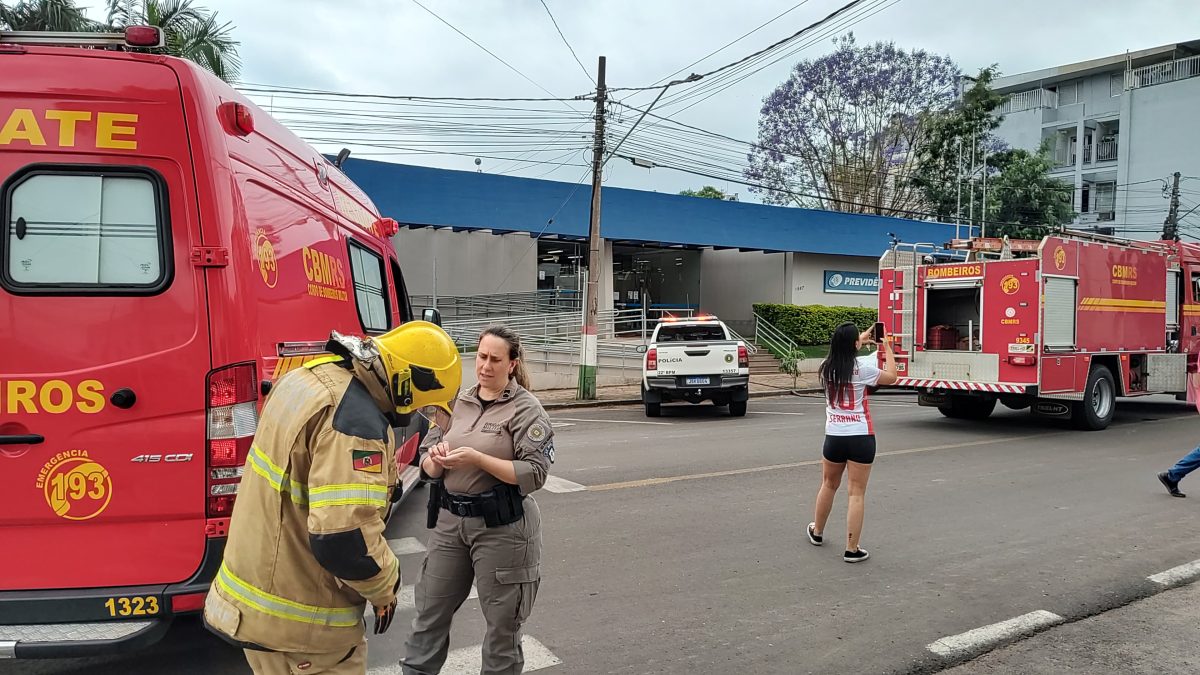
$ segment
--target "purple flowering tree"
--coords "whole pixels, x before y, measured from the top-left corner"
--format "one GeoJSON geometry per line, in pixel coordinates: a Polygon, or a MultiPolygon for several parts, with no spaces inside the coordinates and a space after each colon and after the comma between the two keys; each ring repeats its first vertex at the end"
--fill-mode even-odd
{"type": "Polygon", "coordinates": [[[956,98],[959,69],[950,58],[920,50],[904,51],[891,42],[859,46],[851,34],[835,41],[835,52],[795,65],[789,78],[764,99],[759,125],[759,141],[750,154],[745,177],[763,187],[751,188],[771,204],[804,206],[852,212],[897,215],[922,210],[923,196],[911,180],[916,154],[928,135],[931,114],[948,108],[956,98]]]}

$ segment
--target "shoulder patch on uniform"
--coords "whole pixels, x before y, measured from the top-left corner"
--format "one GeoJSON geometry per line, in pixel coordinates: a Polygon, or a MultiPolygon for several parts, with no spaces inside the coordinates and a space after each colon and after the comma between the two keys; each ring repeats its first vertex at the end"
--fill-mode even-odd
{"type": "Polygon", "coordinates": [[[539,444],[545,441],[549,434],[549,429],[545,423],[539,421],[531,424],[527,432],[527,437],[532,441],[539,444]]]}
{"type": "Polygon", "coordinates": [[[355,471],[371,473],[382,473],[383,465],[383,452],[378,450],[362,450],[354,449],[352,453],[353,467],[355,471]]]}
{"type": "Polygon", "coordinates": [[[356,379],[352,379],[336,409],[332,423],[333,429],[337,432],[367,440],[387,440],[388,421],[363,384],[356,379]]]}

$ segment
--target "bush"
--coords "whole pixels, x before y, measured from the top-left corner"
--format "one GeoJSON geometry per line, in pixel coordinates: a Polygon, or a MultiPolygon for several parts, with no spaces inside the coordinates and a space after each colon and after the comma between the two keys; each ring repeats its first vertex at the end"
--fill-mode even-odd
{"type": "Polygon", "coordinates": [[[784,304],[755,303],[754,312],[792,338],[798,345],[821,345],[828,344],[835,328],[845,322],[851,322],[864,331],[871,327],[877,320],[877,310],[872,308],[846,307],[831,307],[819,305],[800,306],[784,304]]]}

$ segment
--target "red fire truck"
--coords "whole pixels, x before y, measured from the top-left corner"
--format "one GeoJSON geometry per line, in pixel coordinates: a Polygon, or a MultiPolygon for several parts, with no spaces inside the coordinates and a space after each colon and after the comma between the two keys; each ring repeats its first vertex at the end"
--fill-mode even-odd
{"type": "Polygon", "coordinates": [[[918,391],[920,405],[936,407],[949,418],[983,419],[990,415],[998,402],[1014,410],[1030,408],[1034,414],[1070,419],[1080,429],[1101,430],[1111,423],[1117,398],[1167,393],[1186,398],[1189,373],[1195,373],[1200,340],[1200,246],[1173,241],[1132,241],[1066,230],[1040,240],[958,239],[945,246],[896,243],[880,260],[879,317],[894,337],[901,386],[918,391]],[[945,263],[938,254],[948,248],[967,252],[960,260],[945,263]]]}

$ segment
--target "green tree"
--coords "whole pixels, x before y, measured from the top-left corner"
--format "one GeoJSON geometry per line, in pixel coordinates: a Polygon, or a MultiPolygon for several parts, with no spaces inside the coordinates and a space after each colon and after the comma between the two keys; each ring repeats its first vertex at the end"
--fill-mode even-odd
{"type": "Polygon", "coordinates": [[[1038,151],[1032,153],[1022,149],[1010,150],[995,157],[994,162],[999,171],[989,184],[987,218],[998,223],[988,223],[985,230],[988,236],[1034,239],[1044,236],[1052,228],[1070,223],[1073,218],[1073,187],[1063,181],[1051,178],[1047,175],[1053,167],[1048,143],[1044,143],[1038,151]]]}
{"type": "Polygon", "coordinates": [[[967,222],[969,204],[974,203],[975,223],[985,222],[987,236],[1009,236],[1013,238],[1038,238],[1054,227],[1069,223],[1073,218],[1073,187],[1048,175],[1053,167],[1046,144],[1034,152],[1010,148],[992,133],[1004,120],[998,112],[1007,98],[991,89],[999,70],[993,65],[980,71],[958,103],[946,110],[932,113],[929,122],[930,133],[917,152],[917,167],[912,182],[923,194],[929,211],[947,222],[967,222]]]}
{"type": "Polygon", "coordinates": [[[996,93],[990,86],[999,72],[994,65],[983,69],[974,77],[972,86],[964,91],[960,101],[946,110],[930,112],[928,122],[929,133],[917,150],[916,165],[912,182],[923,194],[927,210],[944,220],[950,221],[959,217],[960,195],[964,205],[969,201],[972,186],[968,174],[973,156],[978,164],[983,164],[986,155],[1007,149],[1001,141],[990,133],[1000,126],[1002,119],[996,113],[1005,100],[1004,96],[996,93]]]}
{"type": "Polygon", "coordinates": [[[711,185],[704,185],[700,190],[687,189],[680,192],[679,195],[732,201],[738,201],[737,195],[733,194],[727,193],[711,185]]]}
{"type": "Polygon", "coordinates": [[[16,31],[41,31],[86,32],[96,30],[98,26],[96,22],[89,20],[81,9],[76,6],[73,0],[20,0],[15,3],[0,2],[0,29],[16,31]]]}
{"type": "Polygon", "coordinates": [[[193,0],[108,0],[108,23],[116,31],[131,25],[148,25],[160,27],[164,31],[166,46],[162,51],[167,54],[191,60],[228,83],[236,81],[240,73],[241,64],[238,52],[238,42],[232,39],[233,25],[229,22],[219,22],[216,13],[194,4],[193,0]]]}

